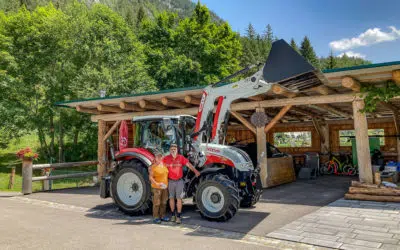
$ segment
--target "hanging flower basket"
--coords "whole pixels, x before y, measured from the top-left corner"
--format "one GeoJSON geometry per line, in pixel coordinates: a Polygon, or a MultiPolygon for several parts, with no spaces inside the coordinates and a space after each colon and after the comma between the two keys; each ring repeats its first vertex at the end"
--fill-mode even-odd
{"type": "Polygon", "coordinates": [[[17,158],[18,158],[24,161],[30,161],[37,160],[39,155],[31,150],[32,149],[28,147],[24,149],[20,149],[16,154],[17,158]]]}

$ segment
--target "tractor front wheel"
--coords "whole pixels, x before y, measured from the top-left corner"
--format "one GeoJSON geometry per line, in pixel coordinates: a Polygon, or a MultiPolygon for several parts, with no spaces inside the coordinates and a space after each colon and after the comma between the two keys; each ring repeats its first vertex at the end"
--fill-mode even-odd
{"type": "Polygon", "coordinates": [[[112,197],[114,201],[120,209],[125,213],[131,215],[142,215],[150,211],[152,205],[151,196],[151,186],[149,180],[147,169],[144,165],[138,162],[132,161],[128,161],[121,164],[121,168],[112,179],[111,187],[111,191],[112,197]]]}
{"type": "Polygon", "coordinates": [[[214,175],[209,175],[204,177],[200,182],[196,191],[196,195],[195,195],[197,206],[200,211],[202,217],[212,221],[226,221],[230,219],[235,215],[238,210],[240,201],[239,198],[239,191],[235,185],[235,183],[226,176],[219,174],[214,175]]]}

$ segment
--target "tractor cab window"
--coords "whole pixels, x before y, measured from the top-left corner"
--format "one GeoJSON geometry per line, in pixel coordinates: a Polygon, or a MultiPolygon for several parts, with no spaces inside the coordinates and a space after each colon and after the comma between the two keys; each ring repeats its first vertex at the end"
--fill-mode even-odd
{"type": "Polygon", "coordinates": [[[150,149],[154,149],[161,150],[164,154],[168,154],[171,143],[176,143],[176,135],[174,127],[172,125],[171,121],[167,120],[155,120],[151,121],[146,121],[140,122],[139,126],[136,126],[136,134],[141,134],[141,140],[135,140],[135,146],[140,147],[144,147],[150,149]]]}
{"type": "Polygon", "coordinates": [[[192,118],[186,118],[185,121],[184,125],[184,129],[185,135],[191,135],[194,131],[196,120],[192,118]]]}

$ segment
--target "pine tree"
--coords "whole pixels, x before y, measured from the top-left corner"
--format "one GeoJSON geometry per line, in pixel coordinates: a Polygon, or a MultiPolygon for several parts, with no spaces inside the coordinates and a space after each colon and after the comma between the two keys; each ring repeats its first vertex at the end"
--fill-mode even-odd
{"type": "Polygon", "coordinates": [[[332,50],[331,49],[330,54],[328,58],[327,69],[332,69],[336,68],[337,63],[336,60],[336,59],[333,54],[332,50]]]}
{"type": "Polygon", "coordinates": [[[249,22],[248,28],[246,30],[246,34],[247,38],[251,40],[255,40],[256,36],[256,32],[252,24],[250,23],[249,22]]]}
{"type": "Polygon", "coordinates": [[[299,49],[294,39],[292,37],[290,44],[293,49],[299,53],[300,53],[299,50],[299,49]]]}
{"type": "Polygon", "coordinates": [[[275,40],[274,37],[272,30],[272,28],[270,24],[268,24],[264,33],[264,40],[266,41],[267,45],[267,46],[271,47],[274,40],[275,40]]]}
{"type": "Polygon", "coordinates": [[[314,50],[312,46],[311,45],[309,38],[306,36],[305,36],[301,44],[300,53],[303,57],[307,59],[314,67],[319,68],[319,62],[317,58],[314,50]]]}
{"type": "Polygon", "coordinates": [[[137,27],[140,26],[140,25],[146,17],[145,11],[143,7],[144,6],[140,6],[140,7],[137,14],[137,18],[136,25],[137,27]]]}

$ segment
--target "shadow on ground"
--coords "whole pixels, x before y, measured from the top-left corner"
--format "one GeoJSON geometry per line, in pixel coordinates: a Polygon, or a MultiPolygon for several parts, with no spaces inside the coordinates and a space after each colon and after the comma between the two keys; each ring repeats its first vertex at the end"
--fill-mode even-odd
{"type": "MultiPolygon", "coordinates": [[[[249,234],[263,236],[301,217],[317,210],[321,207],[329,204],[338,199],[342,198],[346,192],[352,179],[352,178],[341,176],[324,176],[314,180],[300,180],[296,182],[275,187],[264,190],[262,197],[255,207],[248,209],[240,209],[234,218],[226,222],[211,222],[202,218],[190,200],[185,200],[183,215],[183,221],[186,226],[223,230],[240,233],[238,235],[249,234]]],[[[139,225],[152,222],[151,215],[136,217],[125,216],[112,202],[112,198],[104,199],[100,199],[98,187],[90,187],[88,188],[78,188],[36,193],[28,196],[30,198],[83,207],[89,209],[85,216],[96,219],[108,219],[115,220],[116,224],[139,225]]]]}

